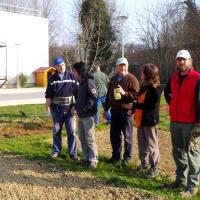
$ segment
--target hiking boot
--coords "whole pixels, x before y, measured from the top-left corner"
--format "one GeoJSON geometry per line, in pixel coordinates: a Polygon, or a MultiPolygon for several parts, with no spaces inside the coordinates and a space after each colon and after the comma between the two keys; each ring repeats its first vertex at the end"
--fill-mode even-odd
{"type": "Polygon", "coordinates": [[[137,166],[136,170],[136,174],[140,174],[143,170],[148,170],[149,168],[149,166],[147,165],[141,165],[141,164],[137,166]]]}
{"type": "Polygon", "coordinates": [[[147,174],[146,177],[147,178],[154,178],[159,175],[159,171],[160,172],[157,168],[150,168],[150,169],[147,174]]]}
{"type": "Polygon", "coordinates": [[[98,164],[97,162],[90,162],[89,167],[91,169],[96,169],[98,164]]]}
{"type": "Polygon", "coordinates": [[[58,153],[53,153],[51,156],[51,158],[55,159],[56,158],[60,156],[60,154],[58,153]]]}
{"type": "Polygon", "coordinates": [[[76,155],[74,156],[70,156],[70,158],[74,161],[79,161],[81,159],[76,155]]]}
{"type": "Polygon", "coordinates": [[[106,163],[113,163],[113,164],[121,160],[119,159],[117,159],[112,157],[108,159],[107,158],[106,163]]]}
{"type": "Polygon", "coordinates": [[[89,166],[89,164],[90,164],[88,160],[86,160],[82,159],[78,161],[78,164],[85,166],[89,166]]]}
{"type": "Polygon", "coordinates": [[[131,163],[131,159],[124,159],[123,161],[123,165],[127,166],[131,163]]]}
{"type": "Polygon", "coordinates": [[[182,183],[178,181],[175,181],[165,187],[169,188],[167,189],[176,189],[185,188],[185,185],[182,183]]]}
{"type": "Polygon", "coordinates": [[[191,198],[197,195],[198,189],[196,188],[192,190],[186,190],[182,192],[180,192],[181,197],[184,198],[191,198]]]}
{"type": "Polygon", "coordinates": [[[136,171],[146,170],[150,168],[148,165],[138,165],[136,169],[136,171]]]}

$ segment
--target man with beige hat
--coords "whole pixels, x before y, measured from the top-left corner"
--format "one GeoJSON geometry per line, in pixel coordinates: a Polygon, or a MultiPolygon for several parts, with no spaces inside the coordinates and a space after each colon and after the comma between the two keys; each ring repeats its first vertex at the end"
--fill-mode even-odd
{"type": "Polygon", "coordinates": [[[112,157],[107,161],[110,163],[114,163],[121,160],[122,142],[122,132],[124,137],[124,151],[123,158],[124,164],[129,164],[130,160],[131,162],[132,142],[133,127],[132,120],[132,115],[128,116],[127,112],[132,105],[131,104],[137,97],[139,89],[139,83],[135,76],[128,72],[128,62],[126,58],[119,58],[116,62],[116,74],[111,79],[108,87],[108,91],[106,97],[105,107],[105,111],[104,116],[106,116],[106,112],[111,108],[111,116],[110,135],[110,139],[112,147],[112,157]]]}
{"type": "Polygon", "coordinates": [[[180,193],[182,197],[192,197],[196,195],[198,190],[199,183],[200,167],[200,122],[200,74],[193,69],[191,55],[187,50],[180,50],[176,56],[176,68],[164,90],[166,100],[169,105],[170,125],[171,136],[172,142],[172,150],[173,156],[176,166],[176,180],[171,184],[168,187],[172,189],[180,188],[184,187],[184,191],[180,193]]]}

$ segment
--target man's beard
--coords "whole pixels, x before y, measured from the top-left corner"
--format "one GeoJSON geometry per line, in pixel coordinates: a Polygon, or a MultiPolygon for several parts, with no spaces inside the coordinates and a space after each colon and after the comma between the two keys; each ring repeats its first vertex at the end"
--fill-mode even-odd
{"type": "Polygon", "coordinates": [[[188,66],[177,66],[177,70],[182,71],[187,71],[191,68],[188,66]]]}

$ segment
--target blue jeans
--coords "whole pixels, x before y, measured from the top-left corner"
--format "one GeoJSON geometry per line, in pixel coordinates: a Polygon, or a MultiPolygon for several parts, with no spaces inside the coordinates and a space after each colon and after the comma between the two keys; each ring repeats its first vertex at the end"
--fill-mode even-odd
{"type": "Polygon", "coordinates": [[[64,122],[65,124],[68,140],[68,148],[70,157],[75,157],[77,156],[76,137],[75,133],[76,127],[75,115],[72,115],[70,111],[66,112],[65,112],[61,110],[57,111],[59,110],[53,109],[51,107],[51,111],[53,122],[53,153],[57,153],[57,154],[61,153],[62,145],[62,129],[64,122]]]}
{"type": "MultiPolygon", "coordinates": [[[[103,109],[105,105],[105,103],[106,97],[104,96],[100,97],[98,97],[97,102],[97,112],[95,118],[95,124],[98,125],[99,125],[99,112],[100,104],[101,102],[103,109]]],[[[108,123],[111,123],[111,116],[110,109],[107,113],[107,114],[106,118],[108,123]]]]}

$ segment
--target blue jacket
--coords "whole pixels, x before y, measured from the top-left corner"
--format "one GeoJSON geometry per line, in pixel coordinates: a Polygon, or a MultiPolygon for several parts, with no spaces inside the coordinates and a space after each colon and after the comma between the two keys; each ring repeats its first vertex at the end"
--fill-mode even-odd
{"type": "MultiPolygon", "coordinates": [[[[76,94],[78,90],[78,85],[79,85],[75,80],[74,76],[73,75],[70,71],[66,70],[64,74],[63,80],[61,80],[61,79],[57,72],[53,75],[50,78],[48,82],[47,88],[45,94],[45,98],[49,98],[52,99],[55,97],[67,97],[76,96],[76,94]]],[[[51,106],[51,108],[59,110],[67,111],[71,108],[72,104],[66,105],[59,105],[52,103],[51,106]]]]}
{"type": "Polygon", "coordinates": [[[90,79],[87,79],[82,82],[81,82],[77,93],[76,100],[76,107],[77,113],[80,118],[84,118],[95,115],[97,111],[97,105],[96,107],[97,102],[97,98],[98,96],[97,91],[94,80],[90,79]]]}

